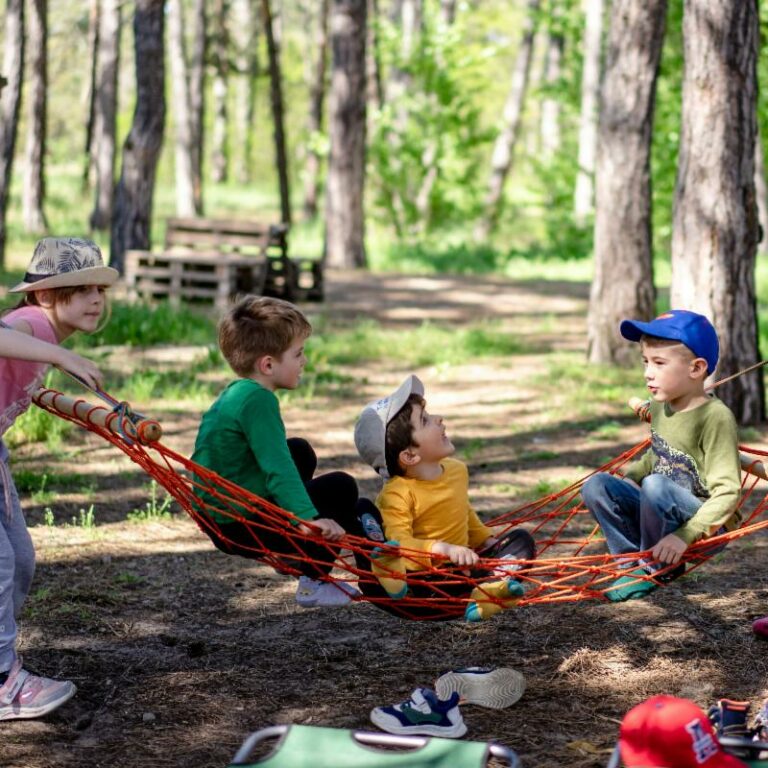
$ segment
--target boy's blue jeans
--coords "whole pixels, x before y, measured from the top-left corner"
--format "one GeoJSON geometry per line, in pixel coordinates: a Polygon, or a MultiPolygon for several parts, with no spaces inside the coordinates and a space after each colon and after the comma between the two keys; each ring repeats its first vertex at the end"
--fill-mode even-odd
{"type": "Polygon", "coordinates": [[[703,501],[664,475],[652,474],[645,477],[639,489],[633,484],[608,473],[598,473],[587,480],[582,488],[582,496],[584,503],[602,529],[610,554],[620,554],[649,550],[665,536],[677,530],[697,512],[703,501]]]}

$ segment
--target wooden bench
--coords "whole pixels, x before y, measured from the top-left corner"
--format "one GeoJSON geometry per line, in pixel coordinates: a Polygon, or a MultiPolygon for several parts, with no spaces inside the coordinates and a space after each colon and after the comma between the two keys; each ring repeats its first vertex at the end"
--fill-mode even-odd
{"type": "Polygon", "coordinates": [[[322,300],[323,292],[321,263],[310,259],[289,259],[287,242],[288,226],[284,224],[269,224],[231,219],[172,218],[167,221],[165,244],[163,252],[128,251],[126,255],[126,279],[129,295],[153,299],[167,297],[173,303],[193,299],[212,300],[218,309],[226,307],[231,297],[242,292],[277,296],[290,300],[322,300]]]}

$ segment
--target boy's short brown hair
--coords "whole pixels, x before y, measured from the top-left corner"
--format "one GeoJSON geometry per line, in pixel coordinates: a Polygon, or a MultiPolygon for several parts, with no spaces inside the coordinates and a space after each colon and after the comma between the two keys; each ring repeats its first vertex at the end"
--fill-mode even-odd
{"type": "Polygon", "coordinates": [[[411,394],[403,407],[388,424],[386,430],[385,452],[386,466],[390,477],[406,475],[400,464],[399,457],[401,452],[412,446],[419,447],[413,438],[414,429],[411,419],[414,405],[418,405],[423,408],[425,404],[424,398],[417,394],[411,394]]]}
{"type": "Polygon", "coordinates": [[[310,323],[299,309],[289,302],[276,298],[247,295],[236,302],[220,321],[218,329],[218,343],[223,356],[236,374],[246,377],[252,374],[258,360],[262,357],[268,355],[278,358],[298,339],[305,339],[311,335],[312,329],[310,323]]]}

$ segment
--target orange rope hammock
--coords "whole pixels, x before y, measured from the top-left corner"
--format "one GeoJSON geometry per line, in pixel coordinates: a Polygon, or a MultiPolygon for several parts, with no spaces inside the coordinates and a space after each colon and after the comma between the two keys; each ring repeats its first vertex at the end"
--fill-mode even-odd
{"type": "MultiPolygon", "coordinates": [[[[115,445],[165,488],[203,531],[213,529],[221,536],[222,529],[206,512],[211,510],[245,524],[254,541],[247,552],[280,572],[299,576],[299,565],[311,561],[301,549],[303,541],[338,552],[340,546],[327,543],[320,536],[304,534],[295,527],[298,518],[169,449],[160,442],[161,430],[157,422],[132,416],[124,403],[112,409],[73,399],[53,390],[40,388],[33,399],[39,407],[95,433],[115,445]],[[260,544],[261,532],[279,532],[296,546],[295,554],[274,553],[260,544]],[[215,508],[201,500],[200,491],[217,500],[215,508]]],[[[499,536],[521,525],[537,540],[538,556],[534,561],[504,561],[524,567],[514,577],[526,586],[517,606],[602,599],[614,580],[636,569],[636,556],[606,554],[600,530],[581,502],[580,489],[588,477],[598,472],[615,472],[650,443],[646,440],[564,489],[527,503],[486,523],[499,528],[499,536]]],[[[471,574],[449,563],[403,572],[404,560],[423,564],[423,554],[384,545],[348,534],[329,580],[355,582],[363,593],[354,600],[365,600],[403,618],[418,620],[444,620],[462,617],[472,590],[495,578],[492,572],[503,563],[496,559],[484,558],[471,574]],[[406,595],[396,600],[381,589],[387,580],[409,587],[406,595]]],[[[740,506],[743,520],[740,528],[699,542],[688,548],[683,557],[688,572],[700,566],[726,543],[768,527],[768,495],[752,494],[760,476],[766,477],[760,461],[768,452],[741,446],[752,462],[743,474],[740,506]]],[[[661,577],[676,566],[668,566],[656,572],[661,577]]],[[[502,604],[499,598],[487,593],[487,601],[502,604]]],[[[656,580],[651,575],[637,578],[656,580]]],[[[641,553],[650,561],[650,552],[641,553]]]]}

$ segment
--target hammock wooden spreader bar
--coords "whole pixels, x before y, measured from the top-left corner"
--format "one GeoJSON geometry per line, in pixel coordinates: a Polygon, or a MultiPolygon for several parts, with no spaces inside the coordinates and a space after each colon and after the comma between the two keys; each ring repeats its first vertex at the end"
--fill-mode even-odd
{"type": "Polygon", "coordinates": [[[89,425],[108,430],[115,434],[124,433],[131,439],[145,445],[159,441],[162,436],[162,428],[157,421],[144,418],[134,420],[120,411],[97,405],[93,405],[81,399],[75,399],[51,389],[39,388],[32,399],[39,406],[51,412],[66,416],[89,425]]]}
{"type": "MultiPolygon", "coordinates": [[[[472,590],[498,577],[498,568],[513,565],[522,567],[513,575],[526,589],[517,606],[607,599],[605,594],[617,578],[637,570],[637,554],[612,556],[606,553],[604,537],[581,501],[580,488],[590,474],[560,491],[535,500],[486,522],[503,535],[520,525],[534,536],[539,553],[532,561],[484,559],[470,572],[446,562],[426,561],[424,554],[347,534],[339,545],[327,542],[316,533],[304,533],[295,526],[298,518],[171,450],[160,441],[160,425],[150,419],[136,418],[120,403],[114,410],[64,396],[55,390],[40,389],[34,399],[41,408],[81,426],[115,445],[167,490],[203,531],[213,531],[227,542],[227,520],[238,520],[246,529],[253,543],[236,542],[242,555],[261,561],[282,573],[298,576],[307,563],[318,562],[307,555],[307,544],[322,548],[336,557],[336,566],[327,580],[355,582],[363,594],[354,600],[363,600],[403,618],[417,620],[448,620],[462,617],[472,590]],[[285,552],[275,553],[261,542],[266,532],[278,532],[289,543],[285,552]],[[397,599],[383,588],[388,583],[408,587],[405,595],[397,599]]],[[[692,544],[683,556],[687,571],[695,570],[729,542],[768,528],[768,497],[752,493],[760,477],[766,478],[762,463],[768,453],[742,446],[744,468],[740,506],[742,522],[738,529],[692,544]]],[[[616,473],[651,442],[647,439],[594,471],[616,473]]],[[[645,579],[661,580],[675,566],[666,566],[645,579]]],[[[503,604],[502,600],[486,592],[488,602],[503,604]]],[[[649,551],[638,555],[651,560],[649,551]]]]}

